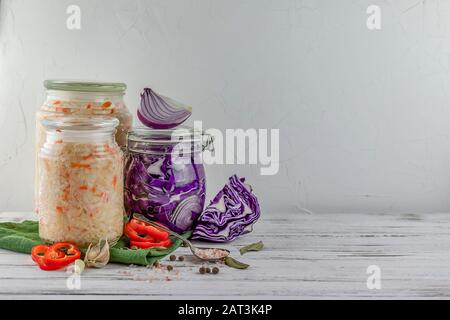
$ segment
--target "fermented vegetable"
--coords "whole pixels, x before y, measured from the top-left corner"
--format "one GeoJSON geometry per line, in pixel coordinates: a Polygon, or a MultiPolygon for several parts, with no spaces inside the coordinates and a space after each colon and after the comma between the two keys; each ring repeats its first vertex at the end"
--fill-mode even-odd
{"type": "Polygon", "coordinates": [[[203,166],[189,161],[189,163],[181,167],[174,165],[170,154],[163,156],[129,153],[125,165],[125,205],[128,214],[139,213],[155,221],[159,221],[173,230],[180,233],[190,229],[202,211],[205,200],[205,175],[203,166]]]}
{"type": "Polygon", "coordinates": [[[47,139],[39,155],[39,233],[42,239],[50,242],[63,241],[73,242],[82,247],[86,247],[91,243],[96,243],[103,238],[114,243],[122,236],[124,211],[123,200],[123,154],[119,147],[114,141],[114,130],[118,123],[116,119],[71,118],[73,119],[48,118],[44,123],[47,130],[47,139]]]}
{"type": "Polygon", "coordinates": [[[125,164],[125,205],[128,215],[139,213],[154,221],[158,221],[172,230],[179,233],[192,229],[198,217],[204,208],[206,183],[204,167],[201,160],[202,142],[202,135],[199,139],[189,127],[183,130],[157,130],[145,128],[136,128],[129,133],[127,153],[125,164]],[[181,153],[177,152],[180,146],[186,147],[181,153]]]}
{"type": "Polygon", "coordinates": [[[198,223],[193,233],[192,239],[200,239],[215,242],[229,242],[244,234],[251,232],[254,224],[260,217],[260,209],[258,201],[256,197],[252,192],[251,186],[245,183],[245,179],[233,175],[224,187],[214,198],[209,205],[203,212],[199,218],[198,223]]]}

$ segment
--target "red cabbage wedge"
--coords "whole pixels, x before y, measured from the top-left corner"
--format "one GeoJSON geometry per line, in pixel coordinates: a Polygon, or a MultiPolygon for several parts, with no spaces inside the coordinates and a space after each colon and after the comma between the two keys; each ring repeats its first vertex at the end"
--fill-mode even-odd
{"type": "Polygon", "coordinates": [[[192,107],[180,103],[170,98],[159,95],[149,88],[145,88],[143,93],[141,95],[141,100],[140,107],[137,112],[137,115],[139,119],[145,126],[156,129],[168,129],[176,127],[186,121],[192,114],[192,107]]]}
{"type": "Polygon", "coordinates": [[[198,223],[193,233],[192,239],[197,239],[206,240],[214,242],[227,242],[232,241],[241,235],[251,232],[254,224],[260,217],[260,209],[258,201],[256,197],[252,192],[251,186],[245,183],[245,179],[233,175],[224,187],[215,197],[207,208],[202,213],[199,218],[198,223]]]}

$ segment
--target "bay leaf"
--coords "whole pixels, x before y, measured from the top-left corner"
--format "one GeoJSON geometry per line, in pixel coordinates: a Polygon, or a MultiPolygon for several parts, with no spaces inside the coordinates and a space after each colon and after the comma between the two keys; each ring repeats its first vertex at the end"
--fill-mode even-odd
{"type": "Polygon", "coordinates": [[[238,269],[246,269],[250,266],[249,265],[238,261],[229,256],[228,255],[225,259],[225,264],[230,267],[238,269]]]}
{"type": "Polygon", "coordinates": [[[242,255],[250,251],[259,251],[263,249],[264,247],[264,245],[262,241],[258,241],[260,242],[250,244],[241,248],[240,250],[240,254],[242,255]]]}

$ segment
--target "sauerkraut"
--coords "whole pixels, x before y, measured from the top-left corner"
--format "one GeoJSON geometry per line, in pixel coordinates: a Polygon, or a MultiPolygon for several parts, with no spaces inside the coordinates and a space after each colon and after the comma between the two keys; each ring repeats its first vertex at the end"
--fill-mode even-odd
{"type": "Polygon", "coordinates": [[[37,156],[45,141],[45,129],[42,124],[42,120],[55,117],[68,118],[80,116],[96,118],[108,117],[112,119],[117,119],[119,123],[116,130],[115,139],[119,146],[124,150],[126,143],[127,132],[132,127],[132,117],[123,102],[122,96],[106,98],[106,94],[93,100],[93,93],[77,93],[76,96],[68,96],[68,93],[58,92],[58,94],[48,95],[46,100],[36,115],[36,174],[35,178],[36,184],[35,203],[36,211],[39,212],[39,177],[37,174],[39,170],[39,164],[37,156]]]}
{"type": "Polygon", "coordinates": [[[102,239],[106,239],[113,243],[119,239],[122,234],[124,214],[123,197],[123,153],[111,137],[110,141],[104,141],[93,138],[80,141],[79,136],[75,139],[54,134],[47,139],[39,154],[39,232],[42,239],[50,242],[61,241],[71,241],[80,246],[85,247],[102,239]]]}
{"type": "Polygon", "coordinates": [[[79,99],[67,100],[50,98],[41,106],[40,110],[37,114],[37,144],[38,148],[42,147],[45,135],[45,130],[41,125],[42,120],[49,116],[59,115],[63,117],[70,116],[95,116],[116,118],[120,121],[116,131],[115,138],[119,146],[123,149],[126,144],[127,131],[132,127],[132,117],[121,100],[117,101],[113,99],[108,99],[100,101],[93,101],[85,99],[79,99]]]}

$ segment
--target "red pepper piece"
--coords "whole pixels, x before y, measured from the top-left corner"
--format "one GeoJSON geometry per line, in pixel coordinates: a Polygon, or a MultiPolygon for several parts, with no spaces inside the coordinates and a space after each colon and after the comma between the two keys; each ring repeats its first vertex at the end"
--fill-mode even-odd
{"type": "Polygon", "coordinates": [[[141,234],[146,234],[158,241],[162,241],[167,240],[169,237],[169,233],[163,230],[147,224],[146,223],[139,220],[133,218],[133,219],[130,220],[129,225],[136,231],[141,234]]]}
{"type": "Polygon", "coordinates": [[[155,242],[155,239],[150,236],[151,235],[146,234],[142,234],[133,229],[130,225],[131,224],[126,224],[124,229],[124,233],[130,240],[135,241],[151,242],[155,242]]]}
{"type": "Polygon", "coordinates": [[[146,249],[160,247],[164,248],[168,248],[172,245],[172,241],[169,239],[166,240],[158,242],[151,242],[135,241],[131,240],[130,243],[130,248],[146,249]]]}
{"type": "Polygon", "coordinates": [[[81,257],[81,252],[74,244],[66,242],[61,242],[53,244],[45,253],[44,256],[44,262],[47,267],[59,269],[64,267],[68,265],[81,257]]]}
{"type": "Polygon", "coordinates": [[[42,244],[33,247],[31,253],[32,258],[35,263],[40,267],[40,269],[48,271],[51,270],[56,270],[56,268],[47,266],[44,259],[45,253],[49,250],[50,246],[48,245],[42,244]]]}

